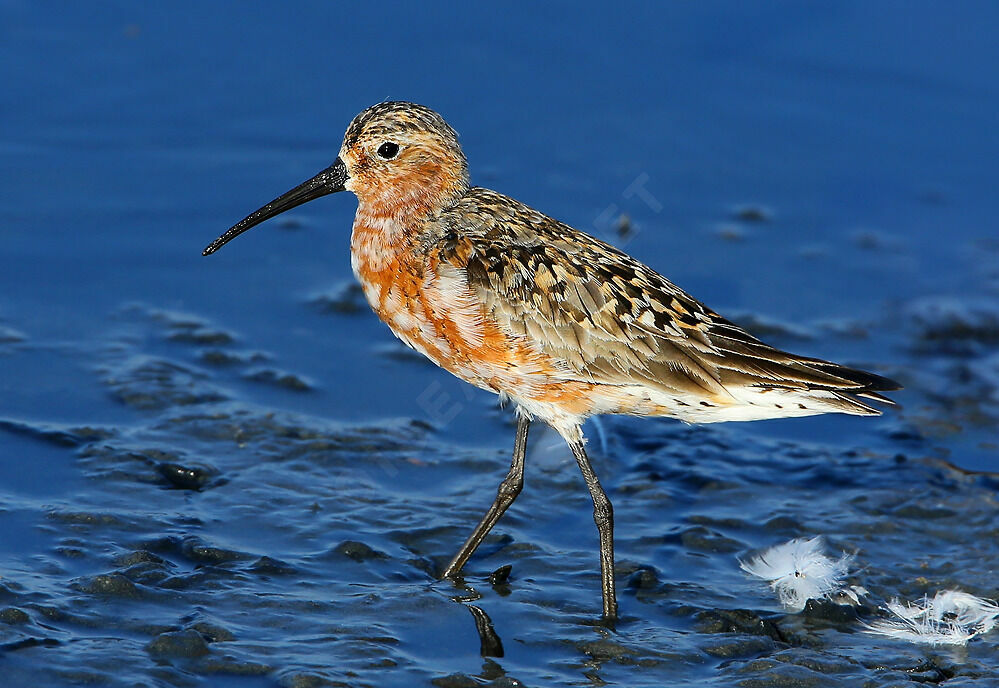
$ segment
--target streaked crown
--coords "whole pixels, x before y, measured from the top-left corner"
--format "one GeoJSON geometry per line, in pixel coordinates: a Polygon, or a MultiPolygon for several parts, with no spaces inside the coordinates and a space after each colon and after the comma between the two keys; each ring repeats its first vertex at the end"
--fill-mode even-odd
{"type": "Polygon", "coordinates": [[[349,177],[346,187],[357,195],[364,211],[395,216],[402,211],[436,213],[452,205],[468,188],[468,167],[456,133],[438,113],[422,105],[399,101],[390,101],[371,106],[356,116],[346,130],[340,156],[346,164],[349,177]]]}

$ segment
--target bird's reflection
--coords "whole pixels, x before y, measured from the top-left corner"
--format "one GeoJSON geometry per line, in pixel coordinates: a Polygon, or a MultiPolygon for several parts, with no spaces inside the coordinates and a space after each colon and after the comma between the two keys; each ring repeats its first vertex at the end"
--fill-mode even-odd
{"type": "MultiPolygon", "coordinates": [[[[475,628],[480,640],[480,657],[504,657],[504,651],[502,640],[496,632],[490,617],[482,608],[472,603],[481,599],[482,595],[461,578],[457,578],[452,581],[457,589],[457,594],[450,595],[452,600],[466,607],[472,615],[475,628]]],[[[511,566],[503,566],[492,573],[488,579],[495,588],[507,588],[506,593],[510,593],[507,585],[511,566]]]]}
{"type": "Polygon", "coordinates": [[[504,650],[502,642],[495,630],[492,622],[486,611],[475,605],[467,604],[466,607],[471,613],[473,617],[476,629],[480,638],[480,656],[485,657],[504,657],[504,650]]]}

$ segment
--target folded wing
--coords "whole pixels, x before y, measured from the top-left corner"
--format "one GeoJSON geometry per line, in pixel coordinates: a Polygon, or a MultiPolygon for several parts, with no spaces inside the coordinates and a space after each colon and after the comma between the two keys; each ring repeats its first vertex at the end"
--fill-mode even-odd
{"type": "Polygon", "coordinates": [[[898,389],[900,385],[884,377],[817,359],[791,354],[769,346],[698,302],[664,277],[615,248],[499,194],[483,189],[472,189],[460,205],[442,218],[447,234],[439,245],[440,257],[465,270],[469,288],[497,323],[514,335],[525,337],[548,355],[562,363],[567,377],[611,385],[643,385],[671,394],[700,397],[714,404],[740,404],[747,398],[774,390],[820,400],[827,410],[866,415],[879,413],[857,397],[893,403],[877,392],[898,389]]]}

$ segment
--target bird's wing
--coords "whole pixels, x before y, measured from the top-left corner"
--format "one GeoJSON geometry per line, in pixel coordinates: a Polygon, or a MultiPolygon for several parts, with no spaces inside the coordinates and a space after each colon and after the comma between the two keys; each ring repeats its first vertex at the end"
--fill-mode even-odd
{"type": "Polygon", "coordinates": [[[899,388],[892,380],[821,360],[798,356],[770,347],[697,301],[664,277],[619,250],[502,195],[482,189],[473,189],[462,203],[442,218],[447,236],[439,245],[440,257],[466,272],[467,284],[490,316],[512,335],[524,336],[549,356],[561,362],[578,379],[608,384],[646,384],[672,392],[699,394],[723,401],[732,398],[728,390],[733,386],[831,391],[862,395],[888,402],[875,391],[899,388]]]}

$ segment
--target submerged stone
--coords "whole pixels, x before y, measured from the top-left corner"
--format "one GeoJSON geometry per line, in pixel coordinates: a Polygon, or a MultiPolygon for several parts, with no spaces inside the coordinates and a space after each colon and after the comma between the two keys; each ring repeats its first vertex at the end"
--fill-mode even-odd
{"type": "Polygon", "coordinates": [[[366,544],[361,542],[348,540],[341,543],[334,548],[333,552],[358,562],[361,562],[372,559],[387,559],[388,555],[372,548],[366,544]]]}
{"type": "Polygon", "coordinates": [[[97,575],[87,580],[79,586],[82,591],[92,594],[126,598],[137,598],[141,596],[139,588],[131,580],[120,574],[114,573],[97,575]]]}
{"type": "Polygon", "coordinates": [[[10,625],[21,625],[30,622],[30,618],[28,614],[22,610],[14,607],[9,607],[0,609],[0,622],[10,625]]]}
{"type": "Polygon", "coordinates": [[[207,643],[200,633],[192,629],[162,633],[152,640],[146,647],[147,651],[154,656],[177,658],[193,658],[205,655],[210,651],[207,643]]]}
{"type": "Polygon", "coordinates": [[[157,464],[157,472],[172,486],[179,489],[198,490],[203,488],[217,476],[218,472],[208,466],[184,465],[178,463],[164,462],[157,464]]]}

